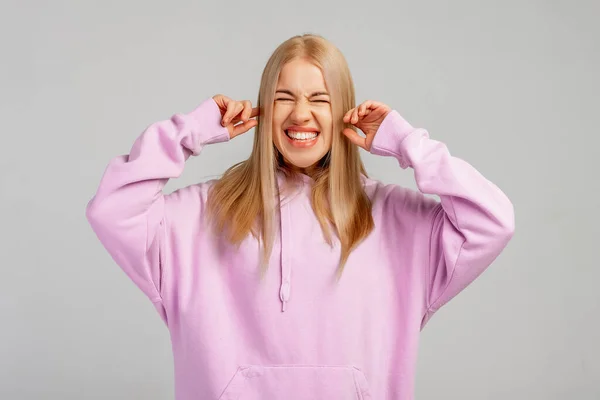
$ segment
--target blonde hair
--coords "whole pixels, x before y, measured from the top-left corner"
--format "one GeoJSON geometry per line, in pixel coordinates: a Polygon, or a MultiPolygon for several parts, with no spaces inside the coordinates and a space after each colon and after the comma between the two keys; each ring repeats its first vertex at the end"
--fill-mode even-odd
{"type": "Polygon", "coordinates": [[[272,215],[279,205],[276,200],[280,190],[277,186],[276,174],[281,171],[287,179],[296,180],[296,173],[283,163],[283,158],[273,143],[272,123],[274,98],[280,72],[286,63],[299,58],[307,60],[320,68],[330,95],[333,120],[333,134],[331,150],[309,171],[314,180],[311,196],[311,203],[327,243],[332,246],[332,227],[341,244],[341,256],[337,271],[340,278],[350,253],[372,230],[374,226],[371,210],[371,202],[363,189],[360,174],[367,175],[357,147],[348,140],[342,132],[343,128],[356,128],[343,122],[344,113],[355,106],[355,89],[345,56],[330,42],[316,33],[293,36],[278,46],[269,59],[262,73],[257,105],[261,109],[256,128],[252,152],[248,159],[230,167],[210,189],[207,204],[207,213],[216,230],[223,233],[232,244],[239,245],[250,233],[263,243],[261,278],[266,271],[273,246],[275,231],[272,215]]]}

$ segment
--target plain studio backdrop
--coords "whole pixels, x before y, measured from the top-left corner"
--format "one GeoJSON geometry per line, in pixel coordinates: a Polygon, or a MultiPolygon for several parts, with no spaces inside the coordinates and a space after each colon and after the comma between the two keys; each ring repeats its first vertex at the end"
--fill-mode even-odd
{"type": "MultiPolygon", "coordinates": [[[[480,278],[437,313],[422,332],[417,373],[416,399],[600,400],[600,264],[598,260],[600,187],[598,111],[600,104],[599,5],[593,1],[414,1],[410,2],[152,1],[3,1],[0,11],[1,71],[0,195],[2,276],[0,280],[0,399],[173,399],[173,365],[168,331],[149,301],[110,258],[85,220],[85,209],[111,157],[128,153],[136,137],[150,124],[190,110],[217,92],[255,103],[262,69],[277,44],[299,33],[318,33],[334,42],[347,57],[356,84],[357,104],[370,98],[389,104],[415,126],[426,128],[432,137],[447,144],[452,154],[469,162],[508,195],[516,209],[516,234],[503,253],[480,278]]],[[[189,158],[184,175],[168,183],[166,192],[220,175],[228,166],[249,156],[254,130],[230,142],[207,146],[199,157],[189,158]]],[[[412,169],[402,170],[394,159],[371,155],[361,150],[370,177],[415,188],[412,169]]]]}

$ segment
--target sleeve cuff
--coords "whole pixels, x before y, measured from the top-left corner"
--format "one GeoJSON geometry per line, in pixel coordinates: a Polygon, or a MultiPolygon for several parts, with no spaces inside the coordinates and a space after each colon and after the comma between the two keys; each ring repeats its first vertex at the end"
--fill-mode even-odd
{"type": "Polygon", "coordinates": [[[188,148],[195,156],[199,155],[204,145],[209,144],[228,141],[230,140],[228,129],[221,125],[221,114],[217,104],[211,97],[201,102],[200,105],[186,115],[190,125],[191,133],[189,143],[183,142],[184,146],[188,148]]]}
{"type": "Polygon", "coordinates": [[[376,133],[370,149],[371,154],[395,157],[399,162],[401,167],[405,169],[410,166],[409,160],[404,155],[402,149],[402,143],[407,136],[416,131],[414,127],[399,114],[396,110],[392,110],[385,118],[376,133]]]}

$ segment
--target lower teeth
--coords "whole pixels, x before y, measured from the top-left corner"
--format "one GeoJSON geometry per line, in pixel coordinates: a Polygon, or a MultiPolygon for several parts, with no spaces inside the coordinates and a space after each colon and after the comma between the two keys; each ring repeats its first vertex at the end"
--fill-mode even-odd
{"type": "Polygon", "coordinates": [[[299,138],[295,138],[290,136],[286,134],[289,137],[293,140],[300,141],[309,141],[314,139],[319,135],[312,137],[303,139],[299,138]]]}

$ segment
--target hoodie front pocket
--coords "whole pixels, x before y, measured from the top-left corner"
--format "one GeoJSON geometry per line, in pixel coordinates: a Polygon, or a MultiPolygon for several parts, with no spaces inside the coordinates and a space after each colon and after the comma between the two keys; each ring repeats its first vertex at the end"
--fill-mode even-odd
{"type": "Polygon", "coordinates": [[[371,400],[367,380],[362,371],[352,366],[322,366],[284,365],[266,366],[251,365],[240,367],[235,374],[218,400],[347,400],[371,400]]]}

